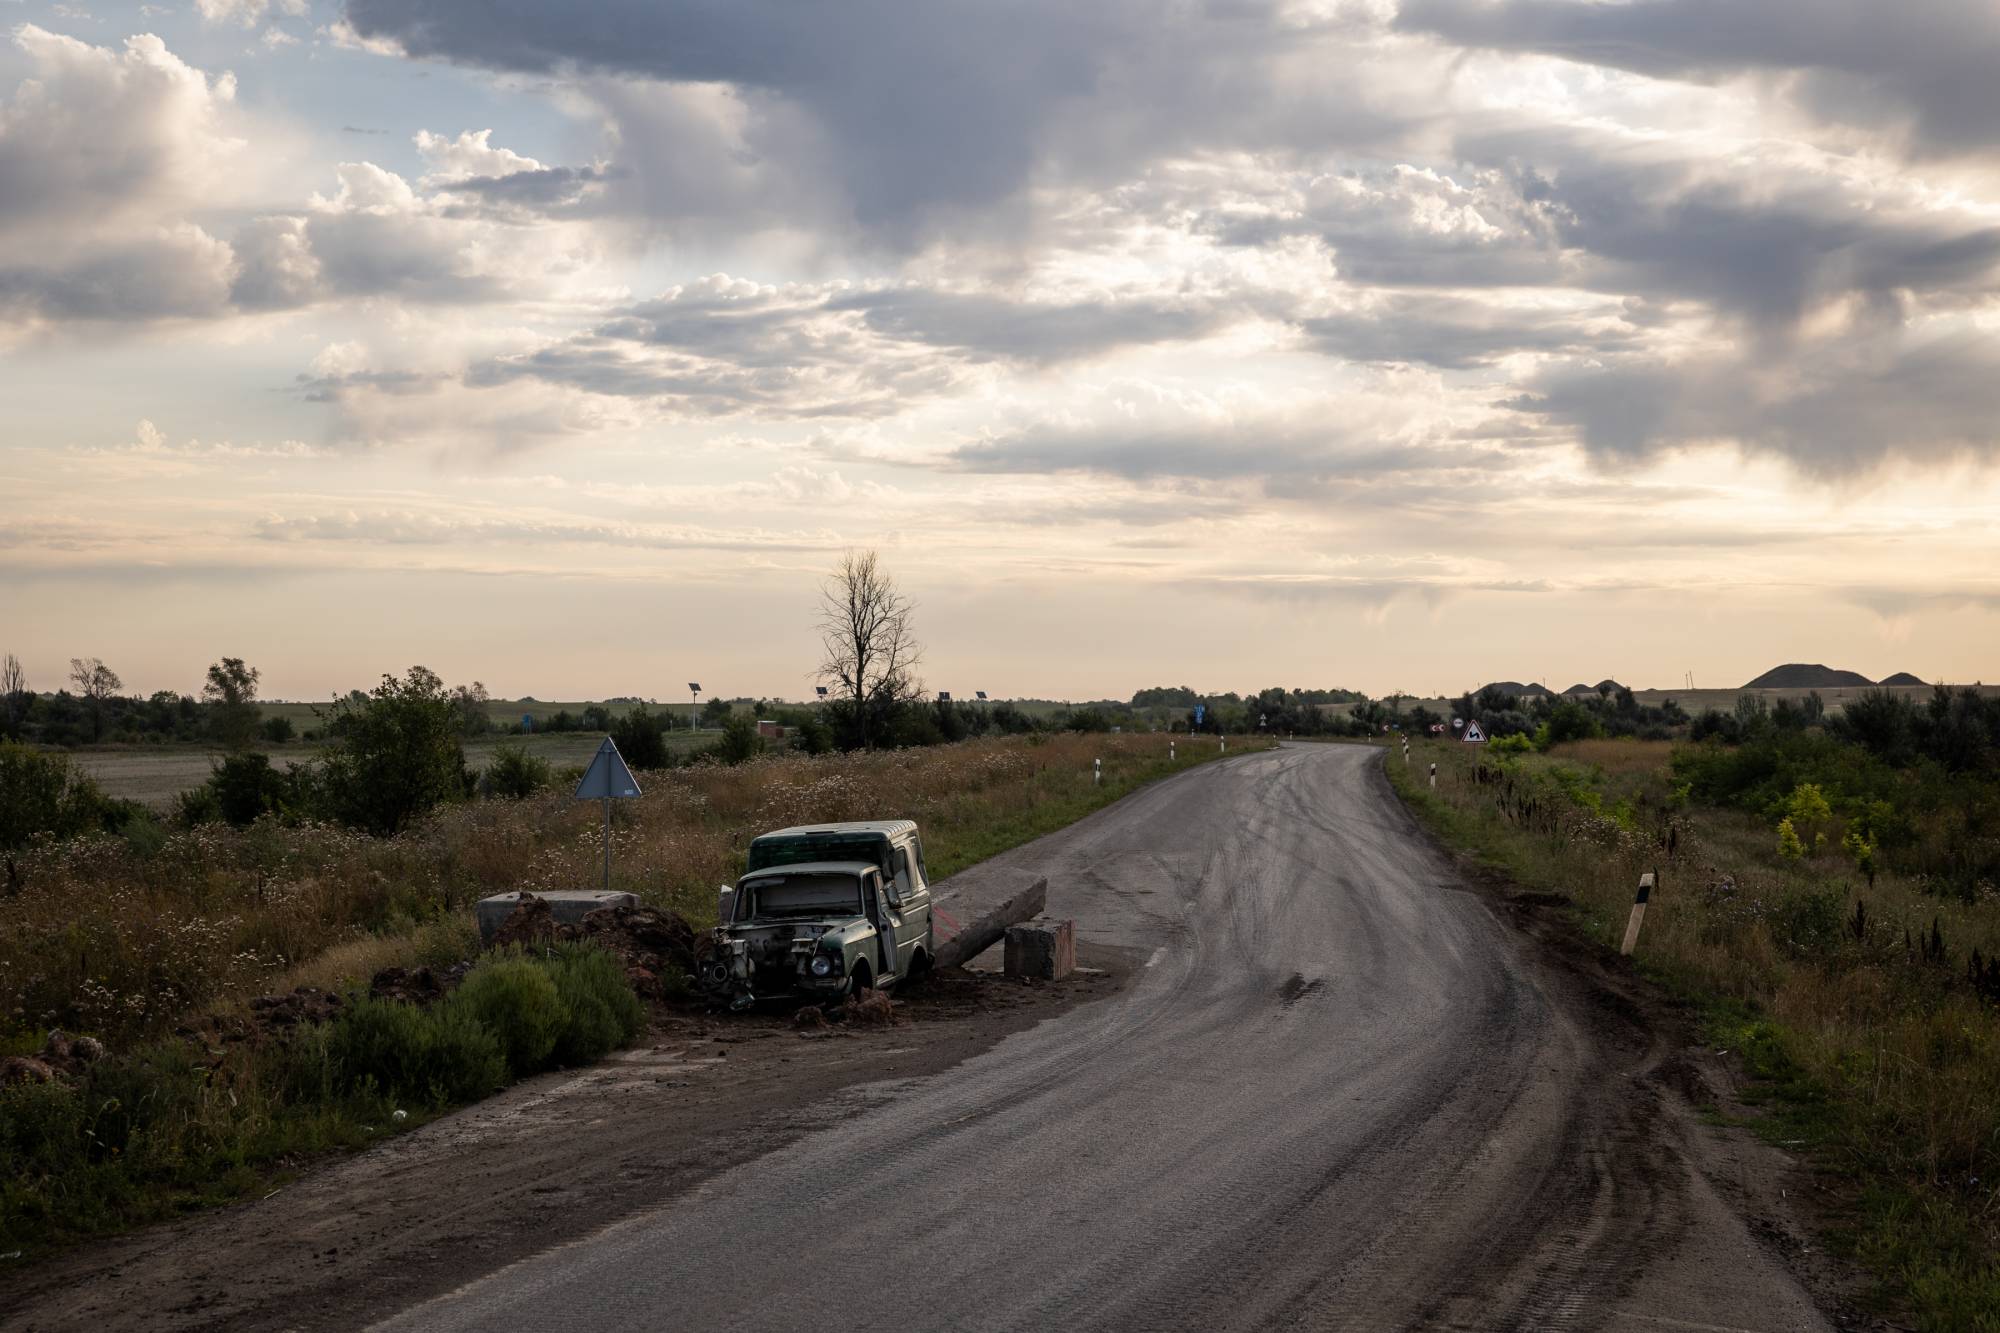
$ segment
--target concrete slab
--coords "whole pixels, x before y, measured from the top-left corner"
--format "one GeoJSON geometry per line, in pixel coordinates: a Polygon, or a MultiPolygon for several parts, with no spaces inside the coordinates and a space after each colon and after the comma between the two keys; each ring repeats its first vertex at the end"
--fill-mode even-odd
{"type": "Polygon", "coordinates": [[[556,890],[538,894],[503,894],[481,899],[476,906],[476,918],[483,940],[490,940],[525,895],[537,897],[549,903],[554,921],[573,925],[590,912],[604,907],[639,906],[637,896],[631,892],[594,890],[556,890]]]}

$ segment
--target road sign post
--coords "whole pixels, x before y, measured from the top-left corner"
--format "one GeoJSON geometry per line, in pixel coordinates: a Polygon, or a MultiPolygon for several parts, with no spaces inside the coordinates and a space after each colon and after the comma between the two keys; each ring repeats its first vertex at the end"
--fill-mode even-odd
{"type": "Polygon", "coordinates": [[[611,738],[606,736],[573,794],[573,799],[580,800],[598,799],[603,801],[603,888],[609,892],[611,846],[610,825],[611,801],[615,799],[634,799],[641,795],[640,787],[611,738]]]}

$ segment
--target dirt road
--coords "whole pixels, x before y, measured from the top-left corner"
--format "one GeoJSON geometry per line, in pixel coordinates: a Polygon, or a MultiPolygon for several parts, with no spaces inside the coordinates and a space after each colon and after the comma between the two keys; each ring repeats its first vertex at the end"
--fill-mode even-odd
{"type": "Polygon", "coordinates": [[[1773,1200],[1773,1164],[1750,1145],[1698,1125],[1681,1091],[1700,1078],[1674,1044],[1656,1039],[1617,980],[1553,955],[1457,877],[1406,818],[1366,748],[1299,746],[1206,767],[1161,784],[973,873],[1049,875],[1052,911],[1076,917],[1086,944],[1133,951],[1143,966],[1118,994],[1012,1036],[943,1077],[861,1088],[802,1135],[585,1239],[551,1248],[387,1320],[385,1329],[786,1329],[867,1325],[928,1329],[1116,1328],[1819,1329],[1829,1325],[1782,1255],[1802,1247],[1773,1200]]]}

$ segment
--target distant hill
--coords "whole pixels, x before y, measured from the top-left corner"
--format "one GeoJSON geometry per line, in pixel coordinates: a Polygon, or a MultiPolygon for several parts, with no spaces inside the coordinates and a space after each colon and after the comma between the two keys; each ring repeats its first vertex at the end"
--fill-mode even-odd
{"type": "Polygon", "coordinates": [[[1832,669],[1820,664],[1793,664],[1779,666],[1748,682],[1743,689],[1812,689],[1866,687],[1875,684],[1872,680],[1856,672],[1832,669]]]}
{"type": "Polygon", "coordinates": [[[1562,692],[1564,696],[1587,696],[1615,694],[1624,687],[1614,679],[1606,678],[1594,686],[1579,683],[1562,692]]]}
{"type": "MultiPolygon", "coordinates": [[[[1482,687],[1482,690],[1491,689],[1515,696],[1546,696],[1552,694],[1547,688],[1537,683],[1524,684],[1510,681],[1501,681],[1482,687]]],[[[1474,691],[1475,695],[1482,691],[1474,691]]]]}
{"type": "Polygon", "coordinates": [[[1587,696],[1597,692],[1590,686],[1579,682],[1562,692],[1564,696],[1587,696]]]}
{"type": "Polygon", "coordinates": [[[1884,686],[1924,686],[1928,683],[1912,673],[1906,672],[1899,672],[1885,678],[1878,683],[1884,686]]]}

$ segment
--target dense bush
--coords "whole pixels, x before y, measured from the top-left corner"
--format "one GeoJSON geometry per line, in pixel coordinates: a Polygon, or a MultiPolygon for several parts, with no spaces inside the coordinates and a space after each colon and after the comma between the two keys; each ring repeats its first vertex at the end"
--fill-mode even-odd
{"type": "Polygon", "coordinates": [[[129,803],[114,801],[64,756],[41,751],[20,743],[0,742],[0,849],[18,849],[40,834],[64,839],[87,831],[118,828],[130,812],[129,803]]]}
{"type": "Polygon", "coordinates": [[[547,1063],[570,1018],[549,969],[518,955],[487,962],[474,969],[442,1008],[470,1018],[494,1036],[511,1072],[518,1078],[538,1071],[547,1063]]]}
{"type": "Polygon", "coordinates": [[[289,717],[282,715],[275,715],[264,719],[261,728],[261,734],[266,741],[275,744],[284,744],[292,739],[295,731],[293,722],[289,717]]]}
{"type": "Polygon", "coordinates": [[[759,732],[755,719],[735,713],[725,723],[722,736],[716,747],[716,754],[723,762],[733,764],[745,762],[763,751],[764,739],[759,732]]]}
{"type": "Polygon", "coordinates": [[[463,797],[468,786],[461,740],[461,715],[457,699],[433,672],[414,666],[403,679],[385,675],[380,686],[368,696],[351,695],[335,704],[329,730],[333,739],[320,759],[320,791],[328,814],[342,822],[378,835],[393,834],[439,805],[463,797]]]}
{"type": "Polygon", "coordinates": [[[548,786],[551,780],[551,767],[546,759],[533,755],[524,746],[503,744],[495,748],[492,758],[484,772],[482,786],[486,795],[507,798],[524,798],[548,786]]]}
{"type": "Polygon", "coordinates": [[[474,1100],[489,1094],[505,1083],[509,1068],[500,1038],[465,1011],[446,1004],[430,1010],[395,1001],[364,997],[349,1005],[325,1031],[323,1046],[310,1042],[299,1054],[299,1069],[309,1080],[293,1086],[310,1089],[314,1059],[324,1053],[324,1075],[336,1091],[348,1094],[374,1092],[384,1097],[429,1106],[474,1100]]]}
{"type": "Polygon", "coordinates": [[[568,1018],[559,1034],[551,1056],[558,1065],[572,1066],[590,1063],[632,1040],[645,1026],[645,1010],[629,984],[616,958],[600,948],[579,944],[558,945],[548,965],[568,1018]]]}
{"type": "Polygon", "coordinates": [[[245,826],[266,814],[282,814],[294,805],[294,784],[291,777],[272,768],[269,757],[260,753],[240,753],[227,756],[216,765],[208,784],[215,796],[215,810],[232,825],[245,826]]]}
{"type": "Polygon", "coordinates": [[[650,770],[667,767],[670,762],[664,734],[663,718],[653,714],[642,704],[632,709],[611,725],[606,716],[607,727],[596,729],[608,729],[623,758],[634,769],[650,770]]]}

